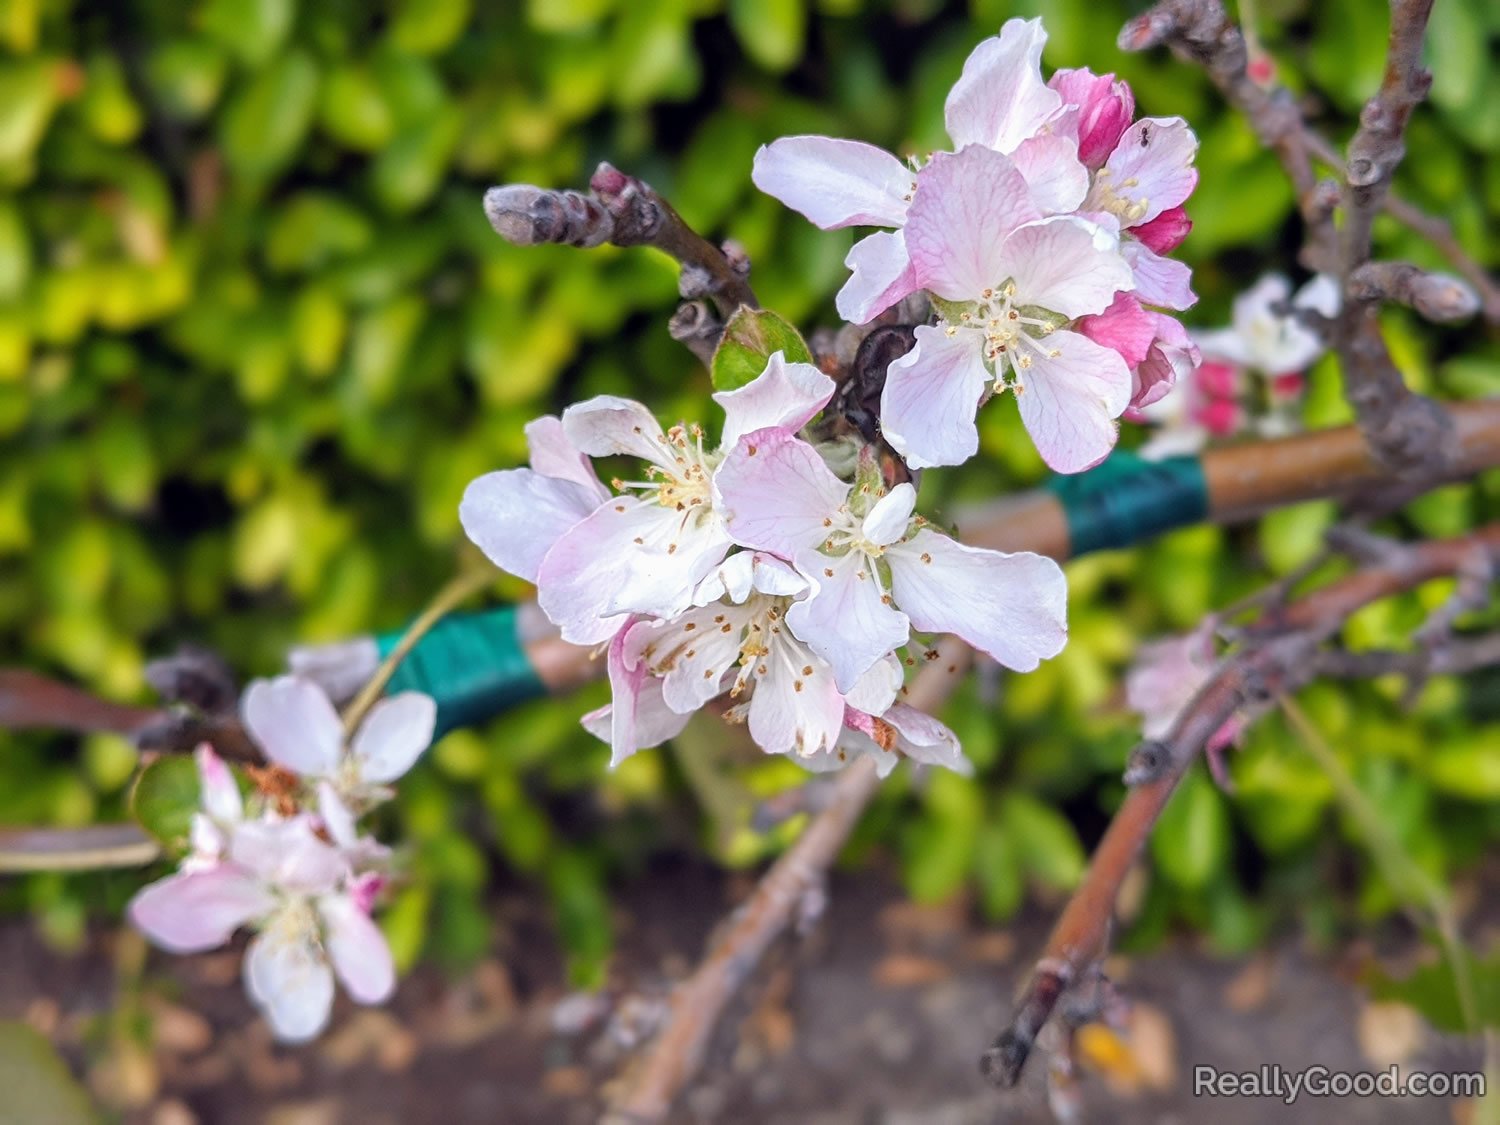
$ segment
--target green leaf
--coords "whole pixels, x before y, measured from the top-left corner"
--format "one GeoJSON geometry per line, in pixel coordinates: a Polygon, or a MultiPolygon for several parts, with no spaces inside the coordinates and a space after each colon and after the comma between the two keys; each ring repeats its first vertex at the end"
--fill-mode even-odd
{"type": "Polygon", "coordinates": [[[17,1122],[46,1123],[50,1125],[92,1125],[100,1120],[83,1089],[51,1044],[36,1030],[18,1021],[0,1023],[0,1084],[5,1090],[5,1119],[17,1122]]]}
{"type": "Polygon", "coordinates": [[[1185,779],[1166,807],[1151,838],[1152,854],[1160,870],[1177,885],[1191,889],[1203,888],[1227,863],[1229,847],[1229,824],[1222,797],[1204,771],[1192,771],[1185,779]]]}
{"type": "Polygon", "coordinates": [[[203,31],[249,66],[257,67],[269,61],[283,43],[292,25],[295,15],[295,0],[210,0],[201,12],[200,25],[203,31]]]}
{"type": "Polygon", "coordinates": [[[763,67],[777,71],[788,69],[802,56],[806,32],[806,12],[803,0],[730,0],[729,15],[732,27],[749,56],[763,67]]]}
{"type": "Polygon", "coordinates": [[[1001,799],[997,815],[1006,823],[1006,831],[1018,850],[1021,864],[1029,876],[1046,887],[1064,891],[1071,890],[1081,879],[1087,860],[1084,850],[1071,823],[1055,809],[1027,793],[1012,790],[1001,799]]]}
{"type": "Polygon", "coordinates": [[[188,755],[167,755],[156,759],[142,771],[131,792],[129,804],[132,814],[144,830],[158,842],[169,856],[176,857],[188,852],[192,817],[201,806],[200,777],[195,759],[188,755]]]}
{"type": "Polygon", "coordinates": [[[1468,733],[1445,745],[1423,759],[1426,774],[1434,787],[1459,797],[1474,801],[1487,802],[1500,801],[1500,729],[1491,727],[1481,732],[1468,733]]]}
{"type": "MultiPolygon", "coordinates": [[[[1457,1033],[1467,1031],[1451,965],[1445,960],[1422,966],[1403,980],[1391,977],[1378,967],[1371,970],[1365,982],[1375,1000],[1404,1002],[1417,1010],[1439,1031],[1457,1033]]],[[[1475,1008],[1482,1023],[1491,1028],[1500,1028],[1500,956],[1491,955],[1487,960],[1470,958],[1470,968],[1473,980],[1475,1008]]]]}
{"type": "Polygon", "coordinates": [[[812,353],[796,328],[776,313],[742,306],[729,320],[711,364],[712,384],[717,391],[730,391],[748,384],[764,371],[771,356],[780,350],[787,362],[812,362],[812,353]]]}
{"type": "Polygon", "coordinates": [[[307,133],[315,111],[319,77],[317,65],[309,54],[299,50],[287,53],[258,74],[230,103],[220,120],[220,137],[230,169],[253,180],[266,179],[283,168],[295,155],[307,133]]]}
{"type": "Polygon", "coordinates": [[[568,957],[568,977],[573,987],[587,989],[601,988],[605,982],[607,960],[613,945],[609,900],[603,886],[602,874],[596,861],[581,851],[565,850],[556,853],[546,874],[560,938],[568,957]]]}

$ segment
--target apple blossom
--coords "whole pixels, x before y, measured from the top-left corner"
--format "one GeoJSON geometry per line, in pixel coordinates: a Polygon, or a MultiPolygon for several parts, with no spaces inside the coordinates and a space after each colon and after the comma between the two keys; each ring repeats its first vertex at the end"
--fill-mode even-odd
{"type": "Polygon", "coordinates": [[[696,587],[728,554],[731,544],[715,504],[713,473],[727,450],[742,434],[768,426],[797,430],[826,405],[835,387],[831,379],[809,364],[787,362],[780,351],[772,355],[763,374],[737,390],[719,392],[713,396],[726,413],[721,448],[704,448],[704,432],[697,426],[678,425],[664,431],[644,405],[615,396],[600,396],[565,410],[558,430],[551,432],[562,451],[550,473],[567,470],[569,478],[551,475],[533,451],[533,470],[498,471],[479,478],[467,490],[459,514],[469,537],[501,568],[536,582],[540,605],[565,639],[578,644],[598,644],[614,637],[631,613],[670,619],[691,606],[696,587]],[[591,491],[587,511],[574,489],[584,471],[574,458],[628,455],[647,462],[643,481],[615,481],[617,495],[591,491]]]}
{"type": "Polygon", "coordinates": [[[247,949],[244,972],[248,994],[266,1016],[279,1040],[302,1042],[318,1034],[328,1022],[336,975],[356,1002],[371,1004],[386,1000],[395,986],[394,966],[387,943],[353,892],[358,888],[347,861],[337,848],[319,838],[312,817],[301,815],[288,819],[265,819],[239,823],[230,834],[224,859],[209,866],[192,866],[146,887],[134,897],[128,910],[133,923],[157,944],[176,953],[198,952],[223,946],[237,928],[250,925],[259,931],[247,949]]]}
{"type": "Polygon", "coordinates": [[[1030,553],[1011,554],[968,547],[912,518],[916,492],[908,482],[887,491],[867,480],[855,487],[836,477],[811,445],[779,430],[750,435],[726,459],[717,476],[728,528],[737,543],[790,560],[810,586],[811,594],[787,607],[785,621],[792,633],[833,668],[835,687],[848,692],[891,651],[907,643],[911,631],[952,632],[1010,668],[1030,671],[1065,644],[1065,580],[1055,562],[1030,553]]]}
{"type": "MultiPolygon", "coordinates": [[[[1210,624],[1191,633],[1142,645],[1126,678],[1126,694],[1128,706],[1143,716],[1143,736],[1148,739],[1160,739],[1169,735],[1178,717],[1208,680],[1216,665],[1212,628],[1210,624]]],[[[1205,744],[1205,754],[1215,780],[1223,787],[1229,787],[1222,752],[1238,742],[1246,724],[1244,716],[1234,715],[1210,736],[1205,744]]]]}
{"type": "Polygon", "coordinates": [[[1046,462],[1059,471],[1076,472],[1100,461],[1116,442],[1116,420],[1131,402],[1132,382],[1128,361],[1117,351],[1071,329],[1078,318],[1105,312],[1134,282],[1111,219],[1096,222],[1076,216],[1044,216],[1029,195],[1023,178],[1009,157],[973,145],[954,155],[937,154],[927,169],[927,186],[911,207],[906,234],[917,279],[932,294],[941,318],[937,326],[917,326],[915,348],[889,365],[882,403],[882,427],[887,440],[914,467],[959,464],[978,451],[977,408],[988,389],[1015,391],[1023,421],[1046,462]]]}
{"type": "Polygon", "coordinates": [[[417,692],[402,692],[381,699],[372,706],[347,746],[342,722],[324,690],[310,680],[288,674],[271,680],[254,681],[247,689],[240,705],[247,732],[271,761],[313,781],[329,780],[340,797],[361,809],[389,795],[384,787],[406,773],[432,741],[437,709],[432,698],[417,692]]]}

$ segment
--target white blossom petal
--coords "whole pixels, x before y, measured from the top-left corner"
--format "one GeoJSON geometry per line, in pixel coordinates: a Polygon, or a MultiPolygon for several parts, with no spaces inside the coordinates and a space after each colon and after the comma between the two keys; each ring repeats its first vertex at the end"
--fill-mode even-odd
{"type": "Polygon", "coordinates": [[[395,988],[395,969],[390,947],[377,925],[346,895],[330,895],[318,900],[318,912],[325,928],[325,946],[333,968],[351,997],[360,1004],[378,1004],[388,999],[395,988]]]}
{"type": "Polygon", "coordinates": [[[1004,152],[1013,151],[1024,139],[1038,133],[1063,107],[1062,97],[1043,83],[1040,62],[1047,36],[1040,19],[1006,21],[999,34],[980,43],[966,60],[962,73],[947,97],[944,122],[955,147],[981,145],[1004,152]]]}
{"type": "Polygon", "coordinates": [[[1117,438],[1116,420],[1129,404],[1133,384],[1130,372],[1120,354],[1072,331],[1058,331],[1041,340],[1033,366],[1018,377],[1017,400],[1021,417],[1041,456],[1053,470],[1065,473],[1079,472],[1100,462],[1113,448],[1117,438]]]}
{"type": "Polygon", "coordinates": [[[820,544],[826,536],[829,521],[848,496],[849,486],[838,479],[811,445],[781,430],[766,430],[747,435],[718,468],[714,482],[728,531],[736,543],[749,548],[769,551],[789,560],[798,550],[820,544]]]}
{"type": "Polygon", "coordinates": [[[891,653],[878,661],[859,679],[845,696],[847,705],[860,711],[875,715],[883,714],[895,701],[904,681],[904,669],[900,659],[895,653],[891,653]]]}
{"type": "Polygon", "coordinates": [[[823,230],[853,226],[899,226],[903,222],[915,179],[914,173],[893,155],[867,144],[849,140],[807,135],[781,138],[757,151],[752,170],[752,180],[759,189],[804,215],[823,230]]]}
{"type": "Polygon", "coordinates": [[[910,522],[916,501],[916,490],[908,481],[898,484],[876,502],[863,521],[861,535],[866,542],[883,547],[893,543],[904,535],[910,522]]]}
{"type": "Polygon", "coordinates": [[[939,766],[966,775],[973,774],[973,766],[964,755],[956,734],[938,719],[908,705],[897,703],[892,706],[880,717],[898,732],[897,746],[905,756],[921,764],[939,766]]]}
{"type": "Polygon", "coordinates": [[[195,754],[200,780],[201,804],[204,812],[215,821],[226,823],[237,822],[243,818],[243,799],[237,782],[232,771],[208,743],[198,746],[195,754]]]}
{"type": "Polygon", "coordinates": [[[372,706],[353,738],[351,752],[359,764],[360,777],[365,782],[381,784],[393,781],[405,774],[432,742],[437,713],[436,703],[431,697],[419,692],[407,691],[383,698],[372,706]]]}
{"type": "Polygon", "coordinates": [[[768,753],[810,754],[833,745],[838,736],[845,705],[836,687],[832,669],[783,632],[773,636],[763,657],[748,708],[748,725],[753,740],[768,753]]]}
{"type": "Polygon", "coordinates": [[[594,490],[576,482],[540,474],[527,468],[490,472],[475,479],[466,488],[459,507],[460,521],[467,535],[497,567],[534,584],[542,562],[556,540],[600,506],[601,499],[594,490]]]}
{"type": "Polygon", "coordinates": [[[771,355],[763,372],[748,384],[731,391],[715,393],[712,397],[725,410],[725,421],[722,433],[722,448],[731,449],[744,434],[767,428],[780,428],[794,432],[799,430],[825,406],[835,391],[834,381],[810,363],[787,362],[782,351],[777,351],[771,355]]]}
{"type": "Polygon", "coordinates": [[[1193,165],[1199,143],[1192,130],[1182,118],[1143,118],[1127,128],[1096,180],[1096,195],[1102,190],[1128,205],[1124,209],[1106,208],[1122,214],[1130,226],[1146,224],[1166,210],[1180,205],[1188,198],[1197,182],[1198,174],[1193,165]]]}
{"type": "Polygon", "coordinates": [[[1078,156],[1077,140],[1058,133],[1043,133],[1026,139],[1011,154],[1012,160],[1025,179],[1033,200],[1043,212],[1055,214],[1073,212],[1082,205],[1089,189],[1089,172],[1078,156]]]}
{"type": "Polygon", "coordinates": [[[610,494],[598,477],[590,459],[572,444],[560,419],[547,414],[527,424],[524,429],[529,452],[530,467],[544,476],[569,481],[580,486],[594,497],[594,506],[608,498],[610,494]]]}
{"type": "Polygon", "coordinates": [[[1017,304],[1038,306],[1072,319],[1085,315],[1101,313],[1111,305],[1118,291],[1131,289],[1135,283],[1131,268],[1120,252],[1118,235],[1106,227],[1072,215],[1048,217],[1020,227],[1010,235],[1003,246],[1003,276],[1014,279],[1017,304]]]}
{"type": "Polygon", "coordinates": [[[242,718],[251,737],[272,761],[308,777],[322,776],[336,769],[342,754],[344,739],[342,723],[327,695],[314,682],[295,676],[285,675],[269,680],[256,680],[250,684],[241,701],[242,718]]]}
{"type": "Polygon", "coordinates": [[[1034,670],[1041,660],[1058,654],[1066,642],[1066,581],[1056,562],[1032,553],[1011,554],[971,547],[926,528],[907,542],[888,548],[894,596],[915,629],[923,632],[952,633],[1008,667],[1020,671],[1034,670]]]}
{"type": "Polygon", "coordinates": [[[1198,299],[1191,289],[1191,269],[1185,263],[1157,254],[1136,239],[1126,238],[1121,240],[1120,251],[1130,265],[1134,282],[1133,294],[1142,303],[1181,311],[1192,307],[1198,299]]]}
{"type": "Polygon", "coordinates": [[[297,1043],[312,1039],[326,1027],[331,1011],[334,987],[332,970],[314,943],[314,935],[292,936],[279,931],[274,927],[254,938],[247,949],[244,965],[245,982],[250,997],[264,1013],[276,1038],[282,1042],[297,1043]]]}
{"type": "Polygon", "coordinates": [[[275,898],[249,874],[231,865],[216,865],[211,868],[175,874],[146,886],[133,897],[127,910],[132,923],[157,945],[173,953],[191,953],[216,948],[226,943],[236,929],[269,912],[275,904],[275,898]]]}
{"type": "Polygon", "coordinates": [[[662,695],[667,706],[677,713],[688,714],[698,710],[723,691],[723,678],[739,659],[744,630],[753,612],[742,605],[727,605],[719,603],[692,610],[669,622],[646,622],[632,626],[631,645],[640,652],[638,659],[652,675],[662,679],[662,695]]]}
{"type": "Polygon", "coordinates": [[[329,891],[347,872],[347,862],[341,854],[318,836],[308,815],[279,821],[264,820],[245,822],[235,827],[230,839],[229,856],[234,863],[254,874],[264,883],[281,889],[315,894],[329,891]]]}
{"type": "Polygon", "coordinates": [[[861,551],[852,551],[840,558],[832,558],[815,551],[803,551],[794,560],[799,570],[813,583],[813,592],[806,600],[794,603],[787,611],[786,620],[795,635],[832,666],[839,692],[848,692],[873,665],[909,639],[908,616],[884,601],[879,581],[869,558],[861,551]]]}
{"type": "Polygon", "coordinates": [[[627,455],[670,467],[672,460],[661,425],[650,411],[637,401],[611,395],[602,395],[568,407],[562,417],[562,428],[571,445],[590,457],[627,455]]]}
{"type": "Polygon", "coordinates": [[[979,401],[992,377],[983,360],[984,336],[978,329],[957,328],[951,336],[943,329],[922,324],[915,329],[916,346],[889,365],[881,402],[881,426],[883,435],[913,468],[961,464],[978,452],[979,436],[975,422],[979,401]]]}
{"type": "Polygon", "coordinates": [[[843,262],[853,272],[836,297],[836,308],[841,318],[852,324],[865,324],[921,287],[908,251],[904,234],[900,231],[879,231],[856,241],[843,262]]]}
{"type": "Polygon", "coordinates": [[[1024,177],[1009,158],[987,148],[972,145],[955,154],[937,153],[920,174],[920,185],[905,226],[905,240],[918,284],[943,298],[958,301],[976,301],[985,289],[998,285],[1010,275],[1009,262],[1000,255],[1005,240],[1018,226],[1042,217],[1032,200],[1024,177]]]}

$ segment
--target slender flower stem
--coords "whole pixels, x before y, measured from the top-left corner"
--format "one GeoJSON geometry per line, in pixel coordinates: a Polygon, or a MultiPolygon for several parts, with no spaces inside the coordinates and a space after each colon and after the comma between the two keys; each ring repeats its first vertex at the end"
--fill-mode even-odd
{"type": "Polygon", "coordinates": [[[484,589],[494,581],[497,572],[489,563],[465,569],[442,588],[423,611],[411,624],[401,638],[370,679],[346,708],[343,717],[346,735],[352,735],[373,705],[383,692],[401,663],[426,633],[444,617],[473,595],[484,589]]]}

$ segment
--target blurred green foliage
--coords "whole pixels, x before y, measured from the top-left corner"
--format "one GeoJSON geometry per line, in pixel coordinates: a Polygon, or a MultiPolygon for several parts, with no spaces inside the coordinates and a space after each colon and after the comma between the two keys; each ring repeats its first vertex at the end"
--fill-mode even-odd
{"type": "MultiPolygon", "coordinates": [[[[806,330],[829,322],[851,233],[822,233],[753,190],[747,175],[756,146],[786,132],[830,132],[916,153],[943,145],[942,100],[969,50],[1010,15],[1042,12],[1051,31],[1047,63],[1116,71],[1133,83],[1142,113],[1186,115],[1203,138],[1194,231],[1182,252],[1197,268],[1199,326],[1223,322],[1231,296],[1265,269],[1292,269],[1298,233],[1284,176],[1197,72],[1162,55],[1122,56],[1113,41],[1132,5],[1120,0],[940,4],[937,0],[514,0],[189,0],[0,0],[0,625],[5,659],[56,670],[117,698],[141,696],[143,659],[189,637],[216,645],[249,674],[272,671],[288,644],[398,627],[449,574],[458,550],[457,500],[470,478],[524,458],[523,422],[603,390],[642,397],[667,417],[709,415],[707,376],[664,331],[676,295],[673,264],[651,251],[513,249],[491,234],[478,205],[483,187],[502,180],[577,186],[601,158],[649,179],[698,227],[744,243],[761,300],[806,330]]],[[[987,916],[1005,919],[1028,895],[1065,893],[1121,792],[1120,769],[1138,728],[1121,706],[1120,678],[1140,639],[1181,628],[1312,555],[1334,510],[1314,503],[1275,513],[1247,532],[1201,528],[1072,563],[1072,644],[1034,676],[975,679],[946,712],[979,768],[977,777],[896,775],[861,828],[853,861],[894,853],[913,894],[932,900],[969,887],[987,916]]],[[[403,965],[425,955],[456,967],[493,946],[485,889],[518,880],[550,897],[576,980],[601,981],[611,941],[609,886],[671,848],[747,865],[782,846],[797,823],[761,837],[746,826],[750,800],[803,779],[795,764],[740,755],[715,727],[607,773],[607,753],[576,727],[583,700],[532,704],[480,730],[450,734],[405,785],[389,829],[411,843],[411,875],[384,919],[403,965]]],[[[1164,818],[1128,940],[1142,946],[1180,922],[1229,950],[1248,948],[1290,914],[1327,936],[1393,911],[1396,901],[1336,816],[1329,787],[1274,715],[1233,755],[1234,799],[1194,775],[1164,818]]],[[[1407,707],[1394,684],[1309,688],[1303,704],[1424,867],[1450,877],[1500,838],[1500,684],[1435,680],[1407,707]]],[[[1414,120],[1400,190],[1453,221],[1462,245],[1493,267],[1500,247],[1485,218],[1500,209],[1500,9],[1485,0],[1437,0],[1432,104],[1414,120]]],[[[1379,75],[1386,31],[1383,0],[1261,0],[1256,30],[1317,121],[1342,140],[1379,75]]],[[[73,825],[120,817],[136,755],[118,739],[6,738],[0,758],[0,822],[73,825]]],[[[1387,318],[1397,356],[1415,384],[1454,398],[1500,393],[1500,350],[1479,331],[1436,333],[1397,311],[1387,318]]],[[[928,501],[938,506],[1036,482],[1041,465],[1005,403],[983,414],[983,459],[959,473],[930,474],[928,501]]],[[[35,913],[50,940],[76,943],[90,909],[117,909],[137,875],[13,882],[0,901],[35,913]]],[[[1448,535],[1496,511],[1495,474],[1412,503],[1395,529],[1448,535]]],[[[1437,584],[1361,613],[1347,631],[1351,645],[1399,645],[1446,590],[1437,584]]],[[[1306,417],[1319,426],[1348,419],[1331,359],[1314,370],[1306,417]]],[[[1382,251],[1436,265],[1432,248],[1382,219],[1382,251]]]]}

